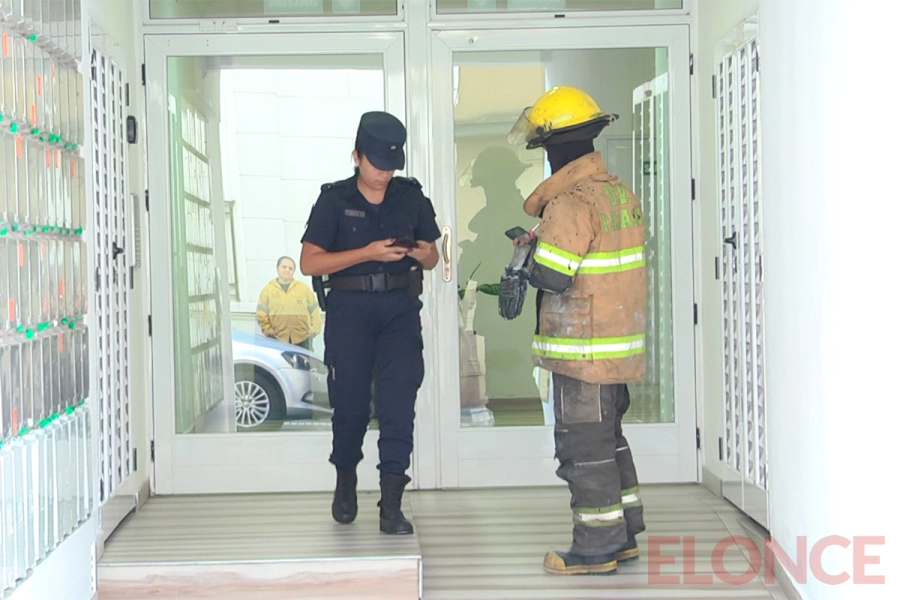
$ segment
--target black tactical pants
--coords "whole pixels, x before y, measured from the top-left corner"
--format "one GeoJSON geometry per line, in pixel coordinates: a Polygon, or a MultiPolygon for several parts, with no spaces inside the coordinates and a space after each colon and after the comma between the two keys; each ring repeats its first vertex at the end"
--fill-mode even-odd
{"type": "Polygon", "coordinates": [[[626,384],[602,385],[592,384],[554,373],[553,378],[554,397],[556,458],[561,462],[556,474],[569,484],[574,526],[571,552],[584,556],[595,556],[613,553],[625,545],[627,538],[644,530],[643,513],[636,473],[630,449],[622,432],[622,418],[631,403],[626,384]]]}

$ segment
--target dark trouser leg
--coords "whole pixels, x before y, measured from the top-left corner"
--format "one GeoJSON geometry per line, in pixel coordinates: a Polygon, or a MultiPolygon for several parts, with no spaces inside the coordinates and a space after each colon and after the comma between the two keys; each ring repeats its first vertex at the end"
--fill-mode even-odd
{"type": "Polygon", "coordinates": [[[627,385],[610,386],[615,388],[616,425],[615,429],[616,441],[616,461],[620,475],[622,503],[624,510],[627,537],[632,537],[644,530],[643,509],[636,471],[629,445],[622,432],[622,419],[630,405],[630,397],[627,385]]]}
{"type": "Polygon", "coordinates": [[[374,360],[374,344],[371,335],[367,332],[364,311],[354,306],[354,302],[359,302],[363,300],[333,293],[329,300],[330,313],[325,326],[325,362],[329,369],[328,382],[329,400],[334,411],[332,418],[333,446],[330,461],[339,468],[355,467],[363,458],[362,445],[370,417],[371,384],[374,360]]]}
{"type": "Polygon", "coordinates": [[[616,399],[619,386],[597,385],[560,375],[553,374],[554,394],[556,456],[560,463],[556,474],[569,484],[574,525],[571,553],[582,556],[599,556],[613,554],[627,543],[626,524],[622,499],[622,483],[618,465],[616,425],[621,422],[617,417],[616,399]]]}
{"type": "Polygon", "coordinates": [[[376,357],[376,392],[375,407],[379,425],[379,445],[380,463],[378,467],[382,474],[404,475],[410,464],[410,456],[412,451],[416,397],[424,376],[423,350],[418,302],[409,302],[409,309],[400,313],[383,328],[376,341],[374,351],[376,357]]]}

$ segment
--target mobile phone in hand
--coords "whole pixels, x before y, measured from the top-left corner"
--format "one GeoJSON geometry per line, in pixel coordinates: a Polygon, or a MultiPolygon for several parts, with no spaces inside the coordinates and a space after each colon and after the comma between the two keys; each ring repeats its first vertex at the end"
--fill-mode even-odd
{"type": "Polygon", "coordinates": [[[409,249],[415,248],[418,246],[417,241],[410,237],[402,237],[396,239],[389,247],[403,247],[409,249]]]}

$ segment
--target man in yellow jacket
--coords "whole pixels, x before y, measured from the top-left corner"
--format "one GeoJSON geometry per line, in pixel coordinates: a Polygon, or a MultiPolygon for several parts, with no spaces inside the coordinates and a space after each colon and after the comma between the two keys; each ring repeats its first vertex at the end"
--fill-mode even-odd
{"type": "Polygon", "coordinates": [[[554,574],[615,574],[618,563],[638,558],[636,535],[644,530],[642,505],[631,451],[622,433],[622,418],[631,403],[626,383],[642,380],[645,369],[646,268],[644,251],[645,231],[640,204],[630,189],[608,170],[600,154],[594,151],[593,140],[618,115],[604,113],[587,93],[573,87],[553,87],[524,112],[510,134],[510,143],[527,142],[527,148],[545,147],[552,174],[524,202],[525,213],[541,218],[535,250],[528,269],[530,284],[537,288],[538,328],[531,348],[535,364],[552,372],[556,454],[560,465],[556,474],[569,484],[574,525],[571,550],[549,552],[544,559],[544,570],[554,574]]]}
{"type": "Polygon", "coordinates": [[[277,266],[278,277],[270,281],[261,291],[256,312],[257,321],[264,335],[286,343],[298,345],[310,350],[312,338],[321,332],[323,323],[322,314],[315,293],[308,286],[294,278],[295,262],[288,255],[278,259],[277,266]]]}

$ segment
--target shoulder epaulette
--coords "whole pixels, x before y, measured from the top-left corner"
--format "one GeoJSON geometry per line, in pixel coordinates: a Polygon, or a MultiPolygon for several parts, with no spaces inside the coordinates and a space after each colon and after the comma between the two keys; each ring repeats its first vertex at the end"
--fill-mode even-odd
{"type": "Polygon", "coordinates": [[[402,183],[416,187],[420,189],[422,188],[422,184],[418,180],[413,177],[408,177],[396,176],[395,179],[402,183]]]}

